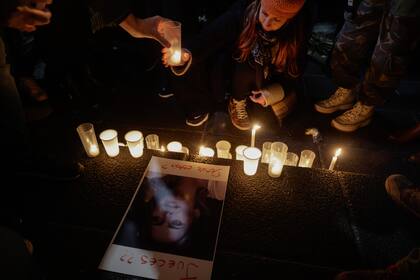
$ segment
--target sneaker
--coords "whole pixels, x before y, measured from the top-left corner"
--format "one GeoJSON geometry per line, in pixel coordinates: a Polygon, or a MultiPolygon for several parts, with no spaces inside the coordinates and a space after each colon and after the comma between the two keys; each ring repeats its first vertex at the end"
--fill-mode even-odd
{"type": "Polygon", "coordinates": [[[393,174],[388,177],[385,182],[385,187],[387,192],[390,196],[398,205],[407,210],[415,215],[420,218],[420,186],[416,186],[409,180],[403,175],[399,174],[393,174]]]}
{"type": "Polygon", "coordinates": [[[207,121],[209,116],[209,113],[205,113],[201,114],[194,115],[187,117],[186,122],[187,125],[191,126],[196,127],[201,125],[207,121]]]}
{"type": "Polygon", "coordinates": [[[343,114],[332,120],[331,125],[337,129],[344,132],[352,132],[360,128],[368,125],[371,121],[372,116],[374,112],[374,107],[372,106],[363,105],[361,102],[357,102],[353,107],[353,108],[343,113],[343,114]]]}
{"type": "Polygon", "coordinates": [[[241,130],[247,130],[251,129],[251,123],[248,114],[246,110],[246,99],[240,100],[239,101],[234,99],[235,98],[231,98],[229,104],[228,109],[230,116],[232,124],[237,128],[241,130]]]}
{"type": "Polygon", "coordinates": [[[349,109],[353,106],[356,99],[356,95],[353,90],[348,89],[339,87],[332,96],[325,100],[320,101],[314,104],[315,110],[321,113],[328,114],[335,112],[339,110],[345,110],[349,109]]]}

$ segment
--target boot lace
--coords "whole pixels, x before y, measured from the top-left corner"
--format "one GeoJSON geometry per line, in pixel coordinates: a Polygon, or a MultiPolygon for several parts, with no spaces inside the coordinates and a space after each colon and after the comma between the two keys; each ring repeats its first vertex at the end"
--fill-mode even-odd
{"type": "Polygon", "coordinates": [[[246,109],[246,99],[237,101],[234,99],[233,98],[233,102],[235,109],[236,114],[239,120],[240,119],[246,119],[248,116],[246,109]]]}

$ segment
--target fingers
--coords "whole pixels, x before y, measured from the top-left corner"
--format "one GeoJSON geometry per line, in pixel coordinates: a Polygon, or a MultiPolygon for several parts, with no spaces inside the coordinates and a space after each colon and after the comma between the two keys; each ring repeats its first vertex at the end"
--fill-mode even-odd
{"type": "Polygon", "coordinates": [[[28,8],[30,7],[24,6],[20,6],[18,7],[17,8],[18,12],[20,12],[23,17],[23,22],[24,20],[25,24],[32,25],[45,25],[49,23],[51,18],[51,12],[47,11],[42,11],[38,9],[28,8]]]}
{"type": "Polygon", "coordinates": [[[32,32],[36,30],[36,27],[33,25],[31,25],[25,24],[23,28],[22,27],[22,31],[27,32],[32,32]]]}
{"type": "Polygon", "coordinates": [[[185,62],[187,62],[190,58],[190,54],[187,52],[183,52],[182,56],[182,60],[185,62]]]}

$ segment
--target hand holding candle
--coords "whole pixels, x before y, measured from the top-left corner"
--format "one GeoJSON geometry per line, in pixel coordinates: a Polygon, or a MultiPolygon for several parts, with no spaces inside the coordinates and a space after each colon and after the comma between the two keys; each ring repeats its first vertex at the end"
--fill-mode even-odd
{"type": "Polygon", "coordinates": [[[329,170],[333,170],[335,166],[336,162],[338,158],[339,155],[340,157],[342,150],[340,147],[339,149],[337,149],[334,156],[333,157],[329,167],[329,170]]]}

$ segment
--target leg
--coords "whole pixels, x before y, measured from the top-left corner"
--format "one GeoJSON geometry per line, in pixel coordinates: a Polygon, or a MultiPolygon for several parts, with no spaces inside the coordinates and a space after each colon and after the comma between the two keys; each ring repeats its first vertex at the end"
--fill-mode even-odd
{"type": "Polygon", "coordinates": [[[229,103],[228,110],[231,118],[232,124],[236,127],[241,130],[249,130],[251,127],[251,123],[248,114],[246,110],[246,101],[252,90],[257,89],[256,78],[256,71],[250,67],[248,63],[236,63],[234,67],[232,82],[232,97],[229,103]]]}
{"type": "Polygon", "coordinates": [[[232,83],[232,97],[236,100],[243,100],[247,98],[251,92],[253,90],[257,89],[256,80],[256,73],[254,69],[253,69],[246,63],[235,63],[233,74],[232,83]]]}
{"type": "MultiPolygon", "coordinates": [[[[396,8],[400,6],[398,2],[402,2],[402,0],[393,1],[390,11],[383,17],[381,25],[381,31],[372,57],[370,66],[366,72],[362,87],[361,99],[363,103],[370,105],[382,105],[398,86],[399,82],[405,73],[411,57],[415,49],[419,42],[420,37],[417,29],[420,23],[419,16],[400,16],[400,10],[396,8]]],[[[404,1],[405,6],[410,5],[410,1],[404,1]]],[[[415,3],[412,3],[412,9],[415,9],[415,3]]]]}
{"type": "Polygon", "coordinates": [[[369,54],[377,39],[379,32],[380,23],[384,10],[386,1],[382,0],[362,0],[358,7],[354,16],[348,12],[345,13],[345,22],[339,34],[332,53],[331,62],[331,68],[333,75],[334,82],[339,86],[344,88],[351,89],[355,87],[359,82],[361,73],[363,66],[368,60],[369,54]]]}
{"type": "Polygon", "coordinates": [[[206,65],[202,64],[194,65],[189,69],[185,75],[180,77],[171,77],[171,83],[176,93],[176,97],[182,108],[186,116],[186,124],[192,126],[200,126],[208,119],[209,113],[213,108],[213,101],[210,96],[208,72],[206,70],[206,65]]]}
{"type": "MultiPolygon", "coordinates": [[[[374,45],[378,35],[381,19],[385,9],[386,0],[362,0],[356,10],[354,15],[350,12],[345,12],[345,22],[339,34],[332,53],[331,60],[331,70],[334,82],[339,88],[327,99],[317,102],[314,106],[316,111],[321,113],[328,114],[341,110],[347,110],[351,108],[356,100],[356,96],[359,86],[362,70],[367,62],[370,52],[374,45]]],[[[358,128],[353,127],[348,128],[335,125],[338,129],[345,131],[352,131],[358,128]]]]}

